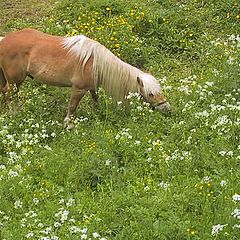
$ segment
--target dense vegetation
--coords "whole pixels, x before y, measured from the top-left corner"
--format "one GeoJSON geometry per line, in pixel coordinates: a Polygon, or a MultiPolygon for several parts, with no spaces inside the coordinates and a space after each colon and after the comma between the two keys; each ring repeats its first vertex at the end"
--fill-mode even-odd
{"type": "MultiPolygon", "coordinates": [[[[12,240],[27,239],[132,239],[182,239],[240,239],[240,145],[239,141],[240,103],[240,3],[236,0],[197,0],[187,1],[167,0],[135,0],[127,2],[122,0],[63,0],[49,6],[42,4],[36,18],[18,14],[13,18],[5,18],[10,9],[2,7],[0,17],[5,16],[0,29],[3,33],[26,27],[32,27],[57,35],[70,35],[84,34],[102,43],[124,60],[139,68],[149,71],[158,79],[173,109],[172,116],[165,116],[152,110],[136,97],[132,96],[130,109],[125,107],[121,102],[115,102],[100,90],[100,101],[97,109],[92,106],[91,100],[88,96],[83,99],[74,120],[75,126],[72,131],[65,130],[62,123],[67,107],[70,89],[61,89],[39,84],[29,79],[23,85],[20,93],[21,97],[22,109],[20,114],[13,116],[1,108],[0,125],[0,239],[12,240]]],[[[35,9],[29,3],[25,1],[28,8],[35,9]]]]}

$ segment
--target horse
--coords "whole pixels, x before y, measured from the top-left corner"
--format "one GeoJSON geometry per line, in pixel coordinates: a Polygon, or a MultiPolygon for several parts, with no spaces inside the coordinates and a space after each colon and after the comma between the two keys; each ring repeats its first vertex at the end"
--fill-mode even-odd
{"type": "Polygon", "coordinates": [[[108,49],[98,42],[83,35],[79,35],[70,37],[66,36],[57,36],[51,35],[32,29],[24,29],[9,33],[0,41],[0,91],[3,95],[6,103],[10,101],[13,88],[15,88],[14,94],[18,93],[21,83],[28,77],[35,79],[40,82],[55,86],[64,87],[71,87],[71,95],[67,113],[63,123],[69,130],[72,126],[71,119],[78,106],[80,101],[86,92],[90,92],[94,103],[97,103],[98,98],[97,91],[100,87],[104,89],[106,93],[116,99],[125,101],[127,95],[131,92],[139,93],[145,101],[149,103],[154,108],[164,113],[169,113],[171,109],[170,105],[163,94],[160,86],[156,78],[125,62],[116,56],[108,49]]]}

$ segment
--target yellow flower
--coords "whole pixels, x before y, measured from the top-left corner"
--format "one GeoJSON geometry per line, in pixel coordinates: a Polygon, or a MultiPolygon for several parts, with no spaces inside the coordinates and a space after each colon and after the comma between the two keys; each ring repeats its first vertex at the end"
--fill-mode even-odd
{"type": "Polygon", "coordinates": [[[191,235],[195,235],[196,232],[193,230],[191,231],[191,235]]]}
{"type": "Polygon", "coordinates": [[[120,47],[120,44],[115,44],[115,47],[118,48],[120,47]]]}
{"type": "Polygon", "coordinates": [[[236,18],[239,19],[240,19],[240,15],[237,15],[236,18]]]}
{"type": "Polygon", "coordinates": [[[187,230],[188,234],[195,235],[196,233],[197,232],[193,229],[189,228],[187,230]]]}
{"type": "Polygon", "coordinates": [[[109,11],[112,9],[108,7],[107,8],[106,6],[106,10],[109,11]]]}

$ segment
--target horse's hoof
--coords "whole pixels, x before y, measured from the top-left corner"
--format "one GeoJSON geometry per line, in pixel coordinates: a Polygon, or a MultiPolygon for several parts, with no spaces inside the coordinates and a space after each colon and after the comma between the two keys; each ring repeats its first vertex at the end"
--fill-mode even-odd
{"type": "Polygon", "coordinates": [[[16,110],[10,110],[9,113],[9,115],[14,116],[18,115],[19,113],[20,115],[20,110],[14,111],[16,110]]]}
{"type": "Polygon", "coordinates": [[[72,130],[74,127],[75,126],[71,123],[67,125],[66,128],[68,130],[72,130]]]}
{"type": "Polygon", "coordinates": [[[74,127],[73,123],[72,123],[70,118],[66,117],[64,121],[64,128],[68,129],[66,130],[70,130],[74,127]]]}

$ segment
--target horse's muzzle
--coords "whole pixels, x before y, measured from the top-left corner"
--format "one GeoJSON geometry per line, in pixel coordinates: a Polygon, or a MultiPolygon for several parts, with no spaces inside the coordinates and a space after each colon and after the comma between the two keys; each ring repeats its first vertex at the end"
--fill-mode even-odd
{"type": "Polygon", "coordinates": [[[171,112],[171,108],[170,104],[166,101],[166,102],[161,103],[156,106],[155,105],[155,109],[156,109],[160,111],[165,114],[170,114],[171,112]]]}

